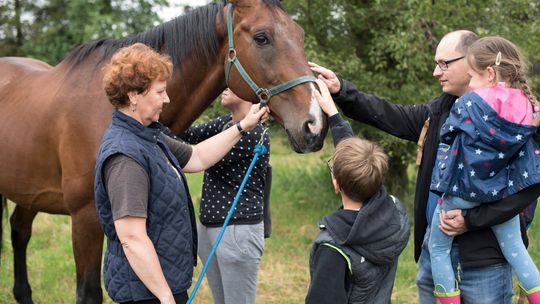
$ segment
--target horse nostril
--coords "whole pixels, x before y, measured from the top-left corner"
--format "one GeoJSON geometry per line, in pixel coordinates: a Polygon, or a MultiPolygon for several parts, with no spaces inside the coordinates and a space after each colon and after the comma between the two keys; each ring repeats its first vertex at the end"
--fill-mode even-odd
{"type": "Polygon", "coordinates": [[[320,133],[322,129],[322,126],[316,123],[316,122],[312,120],[309,120],[304,123],[304,131],[309,134],[315,135],[320,133]]]}

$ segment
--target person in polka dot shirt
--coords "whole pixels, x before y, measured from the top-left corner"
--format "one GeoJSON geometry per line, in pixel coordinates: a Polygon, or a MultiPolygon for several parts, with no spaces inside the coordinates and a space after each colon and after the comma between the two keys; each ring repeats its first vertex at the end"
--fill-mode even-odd
{"type": "MultiPolygon", "coordinates": [[[[255,303],[258,271],[260,262],[264,249],[263,205],[267,173],[269,169],[269,152],[260,156],[252,171],[224,235],[216,251],[215,256],[207,271],[207,278],[216,304],[242,304],[255,303]]],[[[223,159],[205,171],[200,205],[198,231],[199,242],[198,249],[199,257],[205,262],[217,237],[253,157],[255,145],[259,142],[265,126],[261,124],[245,134],[223,159]]],[[[234,124],[244,117],[252,104],[236,96],[229,88],[221,94],[221,104],[231,112],[202,124],[191,126],[179,137],[191,144],[195,144],[218,133],[234,124]]],[[[265,132],[262,144],[270,151],[270,137],[265,132]]]]}

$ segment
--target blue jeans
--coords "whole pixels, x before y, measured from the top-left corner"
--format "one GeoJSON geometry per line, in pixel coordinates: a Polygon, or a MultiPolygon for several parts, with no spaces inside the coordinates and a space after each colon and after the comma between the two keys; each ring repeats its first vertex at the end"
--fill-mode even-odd
{"type": "MultiPolygon", "coordinates": [[[[482,267],[474,267],[462,269],[459,264],[459,249],[457,245],[453,245],[450,253],[453,269],[459,279],[459,288],[461,291],[461,304],[511,304],[513,295],[512,269],[508,263],[498,264],[482,267]]],[[[419,268],[416,279],[418,290],[419,304],[432,304],[436,302],[433,294],[434,286],[432,275],[430,254],[428,248],[430,228],[428,226],[422,247],[421,256],[419,262],[419,268]]]]}

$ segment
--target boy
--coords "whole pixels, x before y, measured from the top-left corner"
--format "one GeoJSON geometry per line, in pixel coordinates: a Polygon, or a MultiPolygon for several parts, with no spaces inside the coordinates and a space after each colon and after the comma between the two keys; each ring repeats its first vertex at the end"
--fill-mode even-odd
{"type": "Polygon", "coordinates": [[[354,137],[343,138],[342,134],[352,134],[350,126],[342,120],[337,111],[331,110],[333,103],[324,103],[326,98],[330,98],[325,85],[319,85],[322,95],[316,94],[323,109],[329,116],[329,121],[334,139],[339,142],[332,157],[328,162],[335,192],[340,193],[343,208],[322,219],[319,225],[321,232],[314,242],[310,258],[310,268],[311,282],[305,303],[390,303],[394,280],[397,268],[398,256],[406,246],[409,238],[409,224],[406,212],[400,201],[387,193],[383,185],[384,178],[388,168],[388,157],[377,145],[367,140],[354,137]]]}

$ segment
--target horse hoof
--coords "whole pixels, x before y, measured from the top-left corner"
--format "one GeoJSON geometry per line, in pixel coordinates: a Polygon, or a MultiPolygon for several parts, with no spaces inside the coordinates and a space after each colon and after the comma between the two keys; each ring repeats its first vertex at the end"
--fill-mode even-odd
{"type": "Polygon", "coordinates": [[[34,304],[33,300],[31,298],[27,297],[21,299],[20,298],[16,298],[17,302],[17,303],[22,304],[34,304]]]}

